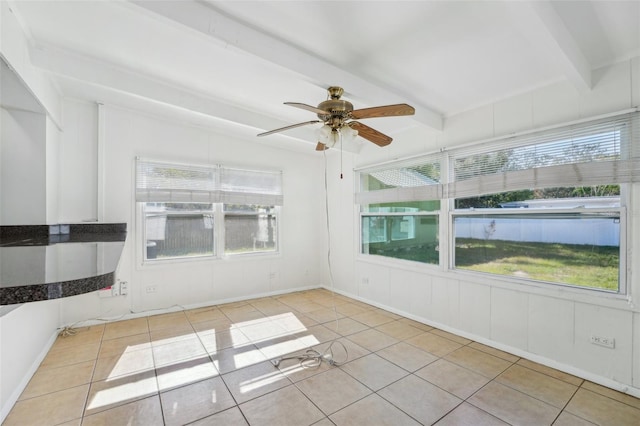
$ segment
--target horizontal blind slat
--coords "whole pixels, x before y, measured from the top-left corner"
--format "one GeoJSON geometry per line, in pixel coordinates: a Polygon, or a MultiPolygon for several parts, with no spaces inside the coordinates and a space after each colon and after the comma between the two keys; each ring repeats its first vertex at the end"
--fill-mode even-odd
{"type": "Polygon", "coordinates": [[[638,141],[638,112],[617,118],[567,127],[546,132],[536,133],[517,138],[509,138],[493,144],[489,147],[483,146],[452,152],[453,166],[451,171],[450,182],[476,178],[477,176],[563,164],[586,163],[638,157],[633,150],[638,141]]]}
{"type": "Polygon", "coordinates": [[[625,183],[640,182],[640,160],[621,160],[614,161],[572,164],[551,166],[519,171],[511,171],[499,174],[479,176],[475,179],[469,180],[455,181],[445,185],[444,194],[445,198],[461,198],[493,194],[501,192],[556,187],[571,187],[625,183]]]}
{"type": "Polygon", "coordinates": [[[378,168],[363,169],[359,174],[361,190],[356,193],[354,198],[357,204],[368,204],[436,200],[442,198],[442,185],[440,185],[441,161],[442,155],[438,154],[415,160],[401,163],[397,165],[378,168]]]}
{"type": "Polygon", "coordinates": [[[173,202],[224,203],[267,205],[283,205],[282,182],[282,172],[248,170],[211,165],[189,165],[137,159],[136,164],[136,188],[135,197],[137,202],[173,202]]]}
{"type": "Polygon", "coordinates": [[[448,183],[441,184],[439,175],[431,182],[420,182],[415,173],[426,172],[423,177],[429,177],[429,172],[440,171],[439,161],[443,161],[443,154],[433,154],[394,164],[368,167],[359,171],[361,189],[355,195],[354,199],[357,204],[363,204],[468,197],[518,190],[560,187],[603,185],[636,182],[640,179],[640,112],[626,114],[528,134],[451,150],[448,183]],[[369,182],[372,178],[381,181],[380,188],[372,188],[369,182]]]}

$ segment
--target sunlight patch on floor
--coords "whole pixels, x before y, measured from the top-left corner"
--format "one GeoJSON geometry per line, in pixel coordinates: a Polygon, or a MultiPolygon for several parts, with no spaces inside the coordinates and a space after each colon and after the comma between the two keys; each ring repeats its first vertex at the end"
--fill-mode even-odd
{"type": "Polygon", "coordinates": [[[142,398],[153,394],[157,392],[156,380],[155,375],[147,378],[140,378],[130,382],[117,385],[98,391],[91,399],[87,405],[87,410],[91,410],[103,407],[120,404],[126,401],[130,401],[142,398]]]}
{"type": "Polygon", "coordinates": [[[276,383],[285,378],[278,372],[271,373],[255,377],[245,381],[241,382],[239,388],[242,394],[251,392],[262,387],[270,385],[276,383]]]}

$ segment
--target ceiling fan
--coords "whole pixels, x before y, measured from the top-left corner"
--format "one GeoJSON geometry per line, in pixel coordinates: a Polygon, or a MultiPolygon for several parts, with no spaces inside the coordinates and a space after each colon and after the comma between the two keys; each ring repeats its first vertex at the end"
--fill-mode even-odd
{"type": "Polygon", "coordinates": [[[257,136],[264,136],[315,123],[324,123],[323,127],[319,130],[316,151],[323,151],[334,145],[341,140],[354,138],[358,135],[381,147],[391,144],[392,138],[366,125],[354,120],[381,117],[412,115],[416,112],[414,108],[406,104],[398,104],[374,107],[355,110],[350,102],[340,99],[344,92],[342,87],[333,86],[328,88],[328,99],[322,102],[316,107],[301,103],[291,102],[285,102],[284,104],[310,111],[316,113],[319,119],[291,125],[258,134],[257,136]]]}

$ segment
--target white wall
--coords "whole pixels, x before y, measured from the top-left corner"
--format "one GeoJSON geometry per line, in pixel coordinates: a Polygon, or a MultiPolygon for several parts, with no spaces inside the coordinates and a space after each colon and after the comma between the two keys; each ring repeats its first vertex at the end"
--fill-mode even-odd
{"type": "Polygon", "coordinates": [[[76,223],[97,221],[97,166],[98,162],[97,153],[97,104],[67,100],[64,104],[65,127],[59,138],[60,143],[58,152],[59,158],[58,166],[59,170],[58,200],[59,204],[59,223],[76,223]]]}
{"type": "MultiPolygon", "coordinates": [[[[46,75],[31,65],[28,55],[28,42],[7,2],[0,1],[0,55],[17,73],[12,72],[3,64],[0,69],[2,86],[0,117],[0,225],[17,225],[55,223],[57,219],[57,140],[61,117],[59,96],[46,75]]],[[[0,422],[4,419],[33,374],[52,343],[57,328],[60,324],[59,301],[48,301],[27,304],[0,316],[0,422]]]]}
{"type": "Polygon", "coordinates": [[[60,144],[60,132],[49,116],[46,116],[46,133],[45,184],[46,224],[56,224],[60,223],[58,215],[59,207],[58,203],[59,195],[59,184],[60,162],[59,150],[60,144]]]}
{"type": "Polygon", "coordinates": [[[33,225],[46,223],[46,134],[46,115],[30,112],[0,108],[0,147],[1,151],[0,182],[0,225],[33,225]]]}
{"type": "MultiPolygon", "coordinates": [[[[22,87],[14,85],[14,94],[27,102],[0,109],[0,225],[39,225],[57,222],[58,127],[42,111],[35,112],[19,109],[22,105],[37,111],[37,100],[22,87]]],[[[0,377],[0,419],[4,419],[49,348],[59,323],[59,301],[48,301],[27,304],[0,316],[0,377]]],[[[23,261],[24,259],[7,259],[2,262],[23,261]]],[[[41,261],[45,261],[44,250],[41,261]]]]}
{"type": "Polygon", "coordinates": [[[62,300],[62,323],[68,323],[99,317],[115,317],[121,314],[216,302],[319,285],[321,281],[319,256],[324,236],[324,223],[318,223],[324,208],[322,172],[322,160],[311,147],[307,155],[267,147],[258,140],[243,140],[163,116],[150,115],[109,105],[103,106],[104,154],[97,156],[98,105],[66,99],[64,106],[66,121],[60,149],[60,221],[76,222],[96,216],[96,202],[98,195],[97,161],[102,162],[104,169],[104,222],[127,222],[128,235],[116,277],[129,283],[129,296],[101,300],[95,295],[86,295],[62,300]],[[280,255],[244,256],[229,259],[203,260],[142,265],[142,237],[140,233],[138,211],[134,200],[135,160],[137,156],[153,159],[192,163],[205,163],[282,170],[285,202],[280,219],[280,255]],[[156,286],[157,293],[146,293],[146,286],[156,286]]]}
{"type": "MultiPolygon", "coordinates": [[[[330,187],[332,210],[332,251],[345,257],[333,262],[336,288],[344,293],[497,347],[618,389],[640,396],[640,265],[640,185],[634,183],[629,205],[629,226],[627,240],[630,244],[629,274],[630,298],[618,298],[566,289],[523,284],[504,278],[487,278],[473,273],[452,271],[442,267],[354,255],[358,250],[358,217],[351,192],[344,192],[339,182],[331,181],[330,187]],[[589,343],[592,335],[615,338],[614,350],[589,343]]],[[[426,153],[522,131],[623,110],[640,105],[640,57],[593,71],[594,87],[590,93],[580,94],[567,82],[561,82],[447,118],[444,131],[440,134],[410,129],[397,135],[390,151],[367,145],[358,156],[348,156],[346,170],[397,158],[426,153]]],[[[337,169],[339,159],[331,157],[331,169],[337,169]]],[[[348,180],[353,179],[353,173],[348,173],[348,180]]]]}
{"type": "Polygon", "coordinates": [[[0,396],[0,421],[5,418],[41,362],[53,341],[55,330],[59,322],[59,312],[58,301],[48,301],[44,302],[36,302],[23,305],[0,318],[0,334],[1,338],[0,351],[0,396]]]}

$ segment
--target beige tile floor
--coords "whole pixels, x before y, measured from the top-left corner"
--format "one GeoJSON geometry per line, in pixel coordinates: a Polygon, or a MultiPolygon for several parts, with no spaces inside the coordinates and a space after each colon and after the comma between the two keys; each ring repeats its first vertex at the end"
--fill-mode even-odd
{"type": "Polygon", "coordinates": [[[82,328],[74,336],[58,339],[3,424],[8,425],[295,425],[524,425],[640,425],[640,400],[478,343],[324,290],[314,290],[82,328]],[[323,363],[318,368],[293,360],[283,360],[277,368],[271,361],[292,353],[303,354],[309,347],[325,353],[331,345],[335,362],[348,361],[338,367],[323,363]]]}

